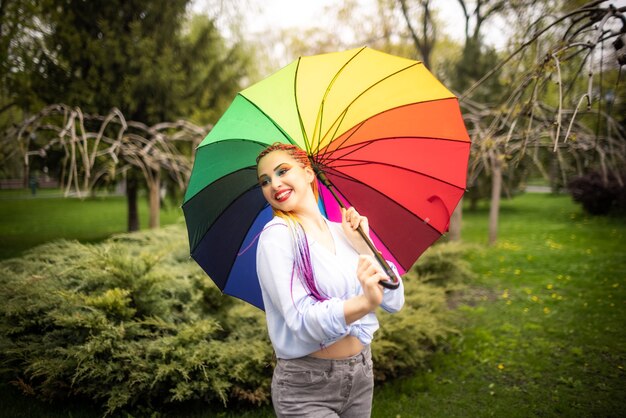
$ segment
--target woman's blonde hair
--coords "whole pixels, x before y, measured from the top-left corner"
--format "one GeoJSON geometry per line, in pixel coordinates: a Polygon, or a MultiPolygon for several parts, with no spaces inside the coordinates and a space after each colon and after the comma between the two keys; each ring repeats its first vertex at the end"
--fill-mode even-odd
{"type": "MultiPolygon", "coordinates": [[[[280,217],[285,221],[291,236],[292,249],[294,256],[292,274],[292,287],[291,291],[293,291],[293,279],[296,275],[311,297],[319,301],[327,300],[328,296],[318,289],[313,269],[307,238],[303,227],[297,216],[290,212],[285,212],[272,207],[274,215],[280,217]]],[[[283,151],[287,153],[304,167],[308,167],[313,169],[311,161],[305,151],[295,145],[276,142],[264,149],[258,156],[256,160],[257,166],[260,160],[265,156],[274,151],[283,151]]],[[[311,185],[316,201],[319,202],[319,194],[317,178],[312,181],[311,185]]]]}

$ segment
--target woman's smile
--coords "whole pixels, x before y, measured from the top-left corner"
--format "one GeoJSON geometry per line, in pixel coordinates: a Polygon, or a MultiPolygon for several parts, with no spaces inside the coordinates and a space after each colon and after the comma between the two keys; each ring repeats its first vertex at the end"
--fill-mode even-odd
{"type": "Polygon", "coordinates": [[[292,191],[291,189],[285,189],[287,190],[282,190],[278,192],[274,195],[274,199],[281,203],[286,201],[291,195],[292,191]]]}

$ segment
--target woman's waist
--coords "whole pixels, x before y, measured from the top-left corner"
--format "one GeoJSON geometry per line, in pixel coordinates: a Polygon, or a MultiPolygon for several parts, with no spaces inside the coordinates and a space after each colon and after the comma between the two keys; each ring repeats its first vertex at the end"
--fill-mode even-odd
{"type": "Polygon", "coordinates": [[[359,339],[351,335],[349,335],[342,338],[336,342],[328,346],[309,354],[309,356],[314,358],[338,360],[350,358],[358,354],[363,350],[364,346],[359,339]]]}

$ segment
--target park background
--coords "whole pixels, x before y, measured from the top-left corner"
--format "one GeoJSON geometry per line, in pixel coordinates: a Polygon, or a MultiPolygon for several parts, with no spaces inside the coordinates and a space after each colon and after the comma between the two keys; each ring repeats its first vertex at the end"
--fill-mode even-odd
{"type": "Polygon", "coordinates": [[[624,2],[494,1],[384,1],[308,2],[72,1],[4,1],[0,7],[2,66],[1,78],[0,257],[2,415],[7,416],[272,416],[268,401],[272,359],[261,312],[222,295],[190,258],[180,207],[195,148],[230,103],[235,93],[301,56],[363,46],[419,60],[458,95],[472,140],[467,192],[447,236],[425,254],[407,274],[407,306],[401,316],[384,318],[374,349],[377,382],[373,416],[623,416],[626,348],[624,224],[625,91],[622,74],[626,25],[624,2]]]}

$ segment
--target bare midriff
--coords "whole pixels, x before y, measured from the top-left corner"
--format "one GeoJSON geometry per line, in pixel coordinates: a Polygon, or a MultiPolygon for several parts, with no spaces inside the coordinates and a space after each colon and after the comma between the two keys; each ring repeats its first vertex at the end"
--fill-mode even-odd
{"type": "Polygon", "coordinates": [[[313,357],[325,359],[344,359],[355,355],[359,353],[363,350],[363,345],[355,336],[347,336],[329,346],[310,354],[313,357]]]}

